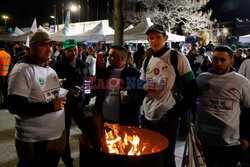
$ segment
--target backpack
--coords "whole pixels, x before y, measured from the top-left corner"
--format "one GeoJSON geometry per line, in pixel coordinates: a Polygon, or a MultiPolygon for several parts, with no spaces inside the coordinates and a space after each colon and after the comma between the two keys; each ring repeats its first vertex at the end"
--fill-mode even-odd
{"type": "MultiPolygon", "coordinates": [[[[175,100],[176,98],[176,104],[182,104],[184,98],[183,95],[182,91],[183,89],[182,83],[180,79],[180,75],[178,70],[177,68],[178,62],[177,55],[178,57],[178,52],[174,50],[171,50],[170,57],[171,64],[173,67],[175,71],[176,77],[175,81],[175,85],[178,87],[174,88],[176,91],[175,100]]],[[[145,74],[146,76],[146,72],[149,61],[151,59],[152,55],[153,54],[148,54],[146,58],[145,57],[144,68],[143,66],[145,74]]]]}
{"type": "Polygon", "coordinates": [[[203,72],[207,72],[208,68],[212,67],[211,66],[211,62],[208,60],[208,56],[203,55],[204,60],[203,61],[202,66],[201,64],[201,69],[203,72]]]}

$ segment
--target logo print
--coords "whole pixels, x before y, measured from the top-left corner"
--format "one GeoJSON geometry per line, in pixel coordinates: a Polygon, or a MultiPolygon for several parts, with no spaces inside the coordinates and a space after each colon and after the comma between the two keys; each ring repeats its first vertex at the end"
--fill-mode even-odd
{"type": "Polygon", "coordinates": [[[53,77],[54,80],[57,80],[57,78],[55,74],[53,77]]]}
{"type": "Polygon", "coordinates": [[[235,88],[230,88],[226,90],[229,92],[233,92],[237,89],[235,88]]]}
{"type": "Polygon", "coordinates": [[[159,75],[160,71],[159,68],[154,68],[153,73],[154,71],[154,75],[159,75]]]}
{"type": "Polygon", "coordinates": [[[39,78],[39,81],[40,85],[44,85],[45,83],[43,78],[39,78]]]}
{"type": "Polygon", "coordinates": [[[164,66],[163,68],[162,66],[162,70],[164,70],[168,68],[168,66],[164,66]]]}

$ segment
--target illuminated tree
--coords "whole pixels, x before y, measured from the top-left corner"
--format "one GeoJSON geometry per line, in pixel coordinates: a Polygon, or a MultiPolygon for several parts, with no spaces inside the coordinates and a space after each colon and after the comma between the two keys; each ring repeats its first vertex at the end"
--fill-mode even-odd
{"type": "Polygon", "coordinates": [[[212,28],[213,23],[214,22],[210,20],[211,13],[212,15],[212,10],[210,10],[206,12],[202,12],[202,8],[210,1],[208,0],[137,0],[137,4],[138,2],[144,5],[144,11],[140,15],[146,17],[150,17],[153,23],[162,24],[166,26],[168,31],[171,31],[171,28],[180,23],[183,23],[183,28],[184,32],[192,33],[197,31],[200,30],[208,29],[212,28]]]}

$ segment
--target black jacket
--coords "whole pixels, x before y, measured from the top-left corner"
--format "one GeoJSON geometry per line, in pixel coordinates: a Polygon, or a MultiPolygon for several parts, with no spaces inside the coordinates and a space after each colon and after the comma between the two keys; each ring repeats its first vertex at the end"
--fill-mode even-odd
{"type": "MultiPolygon", "coordinates": [[[[65,59],[58,61],[51,65],[51,66],[57,73],[59,79],[65,79],[63,82],[62,87],[68,90],[73,89],[75,89],[75,86],[77,86],[81,87],[84,83],[87,77],[89,77],[89,72],[87,67],[85,63],[81,60],[77,58],[76,61],[76,66],[75,68],[71,66],[66,58],[65,59]]],[[[85,101],[85,97],[83,92],[80,92],[79,96],[77,97],[69,93],[68,93],[66,97],[67,99],[67,104],[75,104],[79,105],[79,107],[85,103],[86,103],[87,99],[85,101]]]]}
{"type": "MultiPolygon", "coordinates": [[[[140,75],[140,71],[135,68],[130,66],[127,64],[125,68],[121,71],[121,77],[124,81],[125,82],[121,84],[121,87],[126,88],[131,96],[131,103],[129,104],[120,104],[120,124],[129,125],[138,125],[139,108],[145,95],[145,93],[143,97],[144,92],[140,87],[139,90],[136,84],[135,87],[130,86],[132,87],[127,88],[128,85],[127,80],[132,78],[138,80],[139,80],[140,75]]],[[[95,107],[97,111],[97,113],[102,115],[103,104],[105,96],[106,90],[108,89],[96,89],[91,92],[92,96],[97,96],[96,99],[95,107]]],[[[113,69],[113,67],[109,67],[105,69],[104,69],[97,79],[102,79],[106,87],[106,80],[110,78],[109,77],[110,74],[113,69]]],[[[93,83],[96,84],[98,83],[93,83]]]]}

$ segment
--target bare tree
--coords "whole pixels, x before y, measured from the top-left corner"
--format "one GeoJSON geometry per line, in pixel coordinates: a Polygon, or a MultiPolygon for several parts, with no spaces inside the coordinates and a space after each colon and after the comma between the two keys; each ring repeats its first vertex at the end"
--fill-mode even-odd
{"type": "Polygon", "coordinates": [[[201,9],[210,1],[208,0],[138,0],[136,1],[142,3],[147,11],[145,15],[145,10],[140,14],[144,16],[145,17],[150,17],[153,23],[162,24],[166,26],[168,31],[171,32],[171,28],[173,28],[176,24],[183,23],[183,28],[184,32],[192,33],[201,30],[212,28],[213,23],[214,22],[210,20],[211,13],[212,15],[212,10],[210,10],[206,12],[202,12],[201,9]]]}

